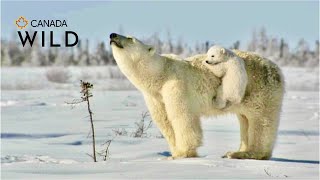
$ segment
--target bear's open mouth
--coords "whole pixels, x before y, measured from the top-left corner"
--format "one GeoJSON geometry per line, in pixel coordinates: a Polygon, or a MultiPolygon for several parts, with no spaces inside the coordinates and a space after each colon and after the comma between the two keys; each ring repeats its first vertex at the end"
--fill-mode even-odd
{"type": "Polygon", "coordinates": [[[211,62],[207,60],[208,61],[204,61],[208,64],[212,65],[216,65],[222,62],[211,62]]]}
{"type": "Polygon", "coordinates": [[[118,48],[124,48],[121,44],[116,41],[111,39],[110,42],[110,46],[113,42],[118,48]]]}

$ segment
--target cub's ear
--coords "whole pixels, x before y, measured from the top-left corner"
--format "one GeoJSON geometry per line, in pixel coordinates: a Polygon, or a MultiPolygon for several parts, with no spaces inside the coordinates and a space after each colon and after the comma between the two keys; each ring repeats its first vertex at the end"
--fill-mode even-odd
{"type": "Polygon", "coordinates": [[[155,50],[154,47],[150,47],[152,46],[148,47],[148,50],[151,55],[155,54],[155,50]]]}
{"type": "Polygon", "coordinates": [[[221,54],[226,54],[226,52],[225,48],[221,48],[220,51],[221,54]]]}

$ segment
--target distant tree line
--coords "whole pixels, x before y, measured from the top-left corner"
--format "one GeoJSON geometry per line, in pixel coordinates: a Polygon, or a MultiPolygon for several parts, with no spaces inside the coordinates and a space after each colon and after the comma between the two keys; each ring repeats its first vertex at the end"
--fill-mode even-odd
{"type": "MultiPolygon", "coordinates": [[[[32,47],[28,46],[22,47],[21,43],[18,43],[17,40],[1,40],[1,65],[4,66],[84,66],[107,65],[116,65],[109,44],[102,42],[95,44],[93,48],[89,48],[90,44],[89,40],[80,40],[76,47],[71,47],[65,48],[61,47],[57,48],[41,48],[37,39],[32,47]]],[[[311,49],[308,43],[302,38],[295,47],[289,47],[289,44],[282,38],[280,39],[268,36],[264,27],[257,32],[253,31],[251,40],[243,50],[253,51],[272,60],[282,66],[306,66],[311,67],[319,65],[319,40],[316,40],[313,50],[311,49]]],[[[159,54],[166,53],[171,53],[179,55],[182,57],[187,57],[192,55],[206,52],[210,46],[214,44],[214,41],[210,40],[201,43],[197,43],[192,47],[186,43],[180,37],[177,41],[173,41],[169,31],[165,40],[160,40],[158,33],[155,33],[149,37],[142,40],[146,43],[154,46],[159,54]]],[[[240,41],[236,41],[228,48],[235,49],[239,49],[240,45],[240,41]]]]}
{"type": "Polygon", "coordinates": [[[247,50],[250,51],[256,52],[256,53],[268,58],[273,61],[282,66],[295,66],[299,67],[301,66],[314,67],[314,66],[318,67],[319,63],[319,40],[315,40],[314,48],[311,49],[309,44],[303,39],[299,40],[297,45],[289,48],[289,44],[282,38],[280,39],[272,37],[268,37],[265,28],[261,28],[259,32],[253,31],[251,40],[248,45],[247,50]]]}

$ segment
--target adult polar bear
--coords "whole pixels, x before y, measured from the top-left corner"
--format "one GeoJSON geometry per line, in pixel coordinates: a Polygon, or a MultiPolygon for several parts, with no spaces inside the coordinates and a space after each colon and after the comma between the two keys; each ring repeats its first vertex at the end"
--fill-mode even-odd
{"type": "Polygon", "coordinates": [[[202,131],[200,123],[200,117],[216,115],[227,113],[236,113],[240,122],[241,141],[239,150],[235,152],[227,152],[224,157],[230,158],[247,159],[270,159],[277,133],[280,112],[284,90],[284,84],[280,69],[276,65],[269,61],[251,53],[236,51],[235,53],[242,58],[245,62],[248,75],[248,84],[242,103],[236,105],[232,105],[222,110],[213,107],[212,99],[216,94],[216,90],[222,81],[200,63],[206,58],[206,55],[199,55],[189,58],[188,61],[179,61],[171,58],[158,55],[155,51],[153,47],[146,45],[133,37],[127,37],[113,33],[110,36],[110,42],[114,57],[120,69],[124,74],[142,93],[152,117],[167,141],[173,158],[197,157],[197,149],[202,143],[202,131]]]}

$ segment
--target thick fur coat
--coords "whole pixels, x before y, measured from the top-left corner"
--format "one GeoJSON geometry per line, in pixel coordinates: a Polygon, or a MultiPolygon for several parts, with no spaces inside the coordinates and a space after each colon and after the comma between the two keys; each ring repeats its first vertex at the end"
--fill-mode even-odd
{"type": "Polygon", "coordinates": [[[230,158],[253,159],[269,159],[271,156],[278,129],[279,117],[284,89],[283,79],[279,68],[271,62],[257,55],[246,52],[236,51],[235,53],[245,61],[246,68],[248,75],[248,83],[242,103],[231,106],[223,110],[219,110],[212,105],[212,100],[221,81],[218,77],[214,76],[211,71],[202,64],[207,55],[199,55],[188,58],[189,62],[176,60],[156,54],[153,48],[132,37],[127,37],[115,34],[110,34],[110,41],[114,57],[120,69],[125,75],[142,93],[152,117],[166,139],[172,154],[172,158],[197,157],[197,149],[202,143],[202,131],[200,121],[200,116],[209,116],[227,113],[236,113],[240,121],[241,137],[240,147],[238,151],[230,152],[226,153],[225,157],[230,158]]]}

